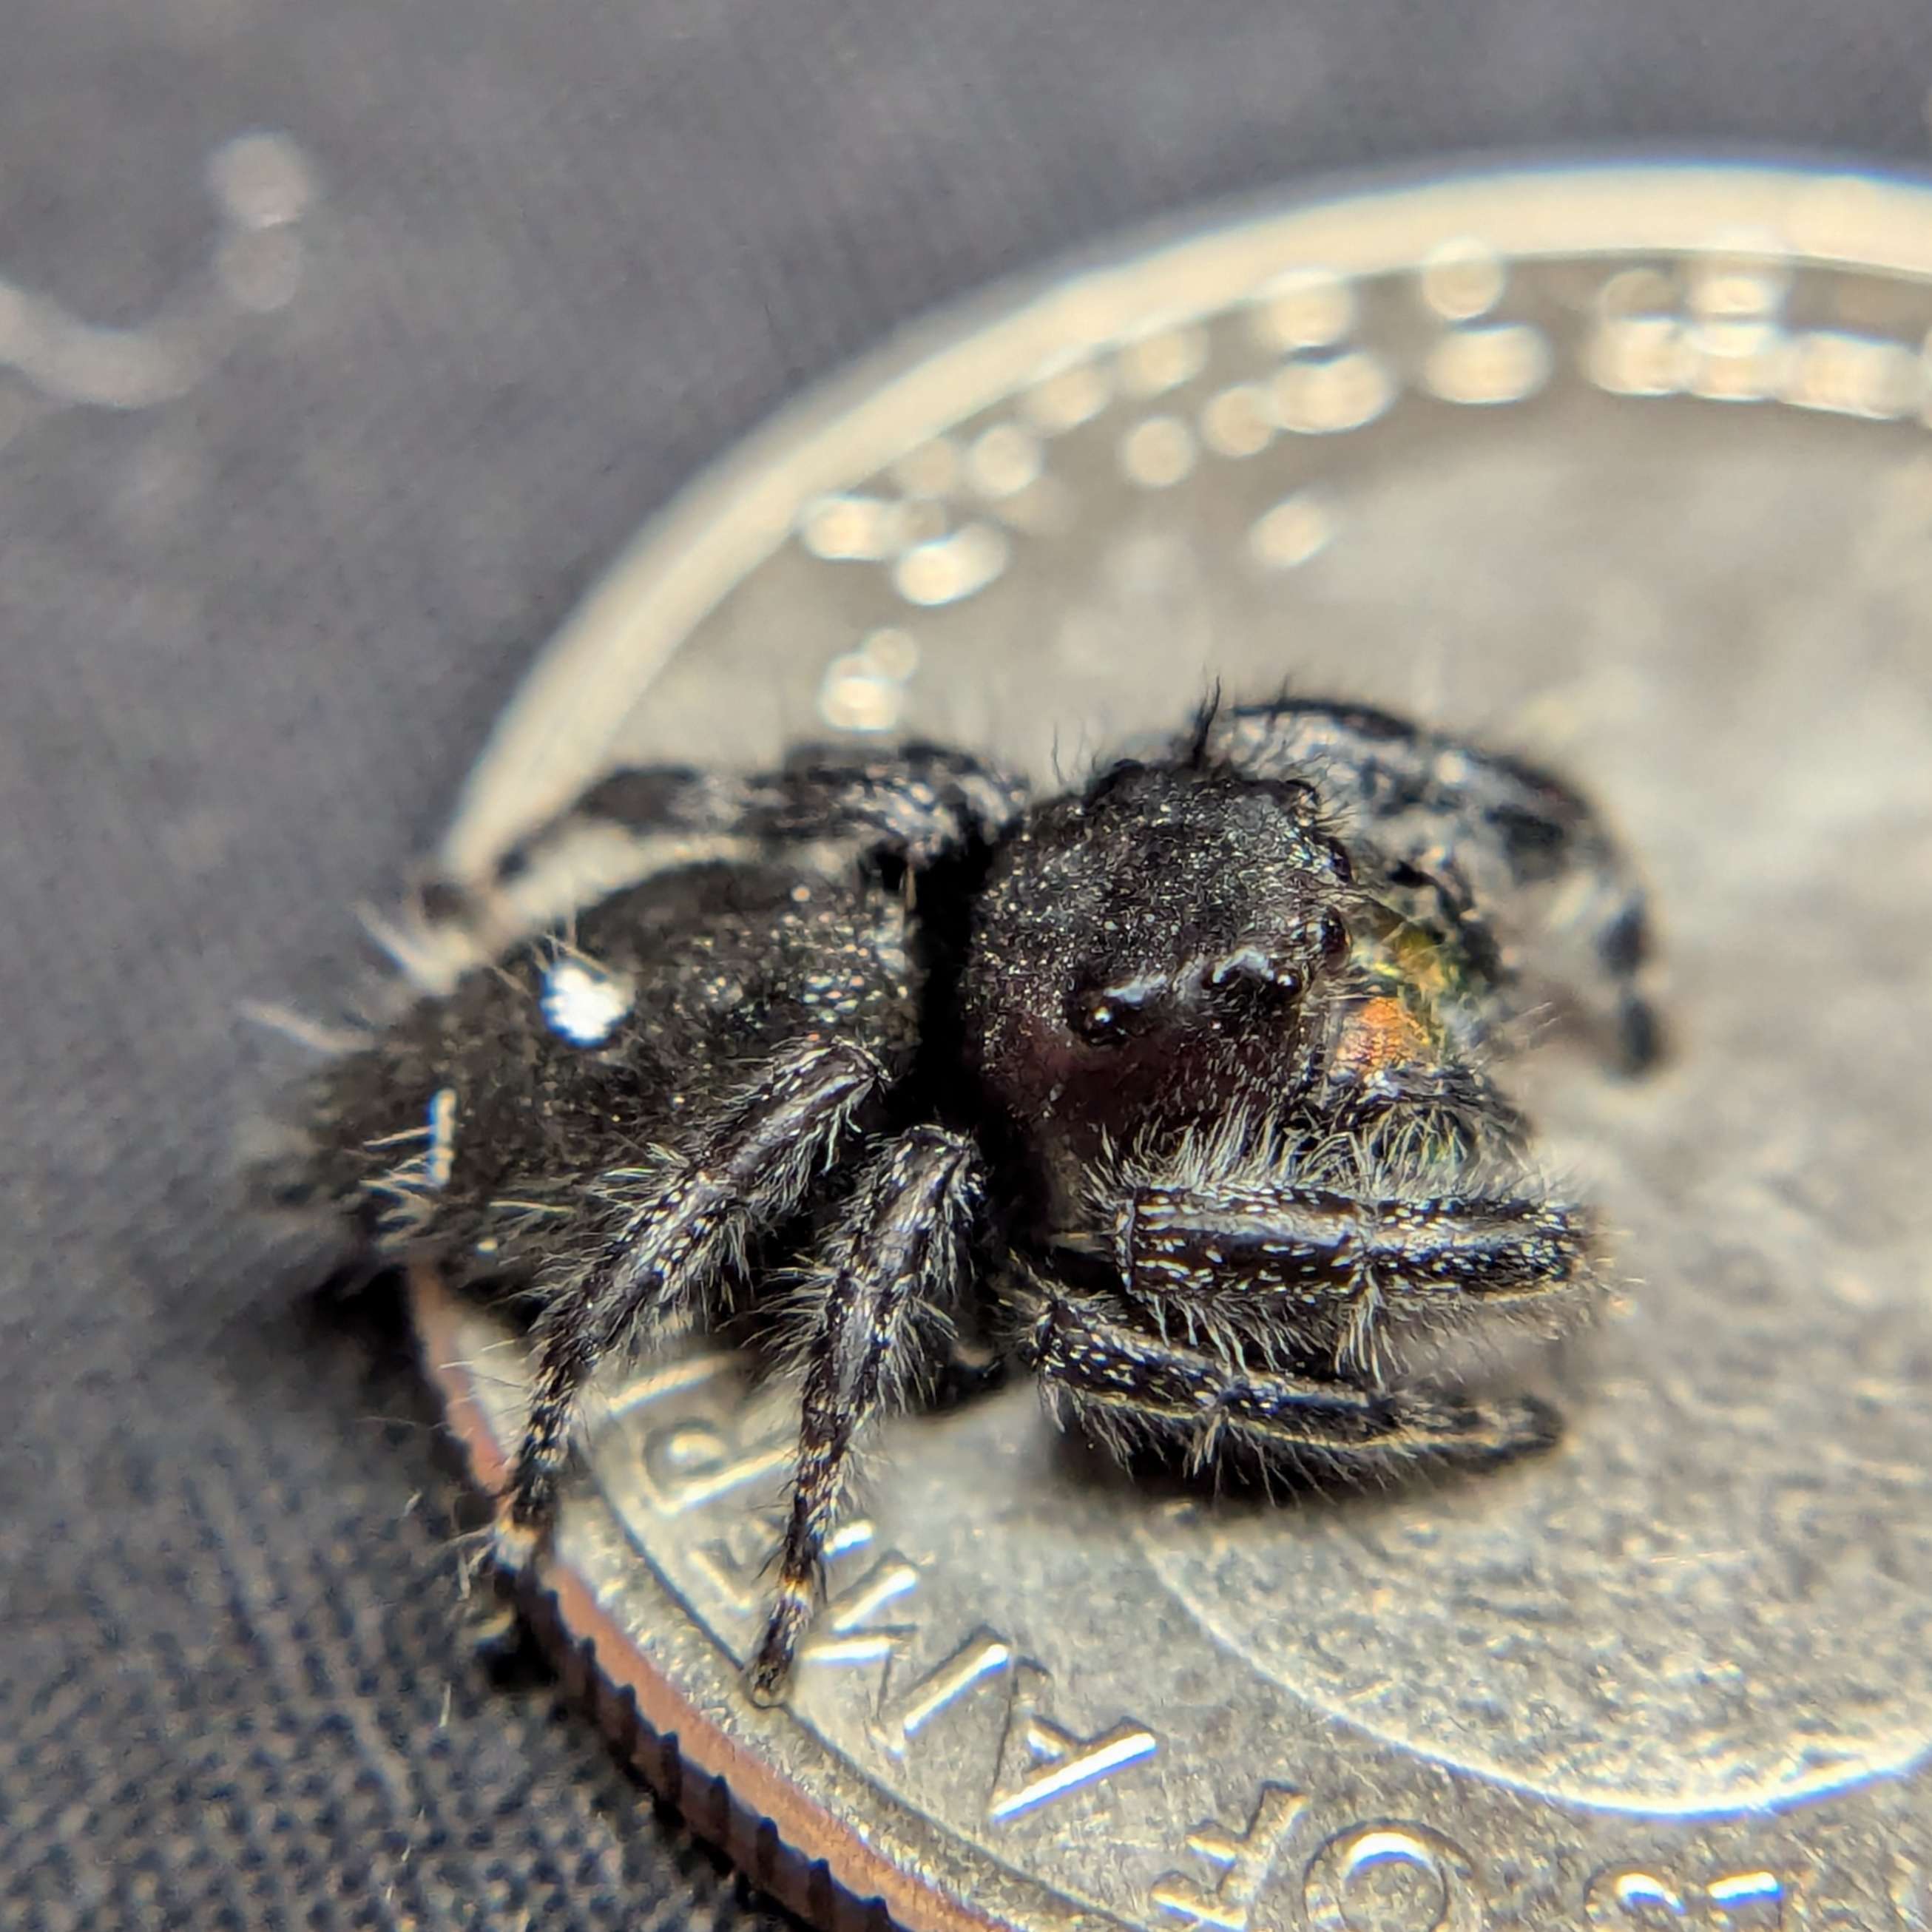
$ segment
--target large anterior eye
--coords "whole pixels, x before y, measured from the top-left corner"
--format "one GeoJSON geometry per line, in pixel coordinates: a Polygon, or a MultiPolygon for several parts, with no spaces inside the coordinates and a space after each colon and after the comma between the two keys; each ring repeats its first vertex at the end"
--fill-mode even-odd
{"type": "Polygon", "coordinates": [[[1069,1003],[1067,1017],[1070,1028],[1079,1037],[1091,1044],[1114,1043],[1124,1037],[1126,1030],[1120,1008],[1102,992],[1095,991],[1076,995],[1069,1003]]]}
{"type": "Polygon", "coordinates": [[[1313,921],[1310,930],[1314,946],[1324,965],[1331,970],[1340,965],[1348,958],[1352,947],[1352,937],[1346,925],[1339,915],[1330,910],[1323,910],[1313,921]]]}

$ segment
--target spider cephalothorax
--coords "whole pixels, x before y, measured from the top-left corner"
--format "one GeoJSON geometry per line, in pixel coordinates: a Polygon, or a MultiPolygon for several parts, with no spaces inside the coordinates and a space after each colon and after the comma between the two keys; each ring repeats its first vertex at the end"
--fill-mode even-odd
{"type": "Polygon", "coordinates": [[[1485,1401],[1384,1376],[1384,1332],[1508,1306],[1572,1304],[1592,1279],[1588,1219],[1540,1188],[1526,1164],[1526,1130],[1484,1063],[1532,1007],[1566,1010],[1632,1071],[1653,1057],[1642,898],[1619,855],[1576,795],[1533,770],[1365,709],[1288,701],[1204,716],[1162,756],[1109,766],[1082,790],[1030,805],[1021,783],[962,753],[917,746],[890,757],[802,756],[778,772],[742,778],[670,769],[620,773],[505,863],[520,868],[589,830],[631,859],[632,880],[407,1012],[321,1080],[305,1184],[348,1211],[377,1260],[431,1259],[458,1282],[534,1301],[535,1392],[495,1532],[500,1562],[526,1564],[549,1527],[586,1378],[605,1354],[783,1289],[802,1394],[797,1471],[770,1620],[750,1667],[754,1695],[782,1694],[862,1431],[946,1378],[962,1322],[1041,1380],[1054,1414],[1117,1449],[1150,1442],[1196,1463],[1396,1468],[1421,1459],[1500,1460],[1553,1438],[1551,1412],[1527,1396],[1485,1401]]]}

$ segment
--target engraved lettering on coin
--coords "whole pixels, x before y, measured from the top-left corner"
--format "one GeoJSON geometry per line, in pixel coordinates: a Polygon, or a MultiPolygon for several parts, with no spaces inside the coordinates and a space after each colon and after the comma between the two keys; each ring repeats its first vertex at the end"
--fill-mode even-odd
{"type": "Polygon", "coordinates": [[[1307,1869],[1304,1896],[1312,1932],[1480,1932],[1486,1916],[1472,1863],[1458,1846],[1438,1833],[1410,1822],[1366,1824],[1339,1834],[1320,1849],[1307,1869]]]}
{"type": "MultiPolygon", "coordinates": [[[[1796,1895],[1784,1874],[1763,1866],[1717,1872],[1700,1884],[1685,1886],[1658,1870],[1641,1864],[1607,1868],[1592,1879],[1585,1893],[1585,1918],[1594,1932],[1646,1932],[1650,1927],[1710,1927],[1716,1932],[1780,1932],[1791,1921],[1786,1907],[1796,1895]]],[[[1834,1916],[1821,1894],[1807,1901],[1803,1922],[1829,1923],[1834,1916]],[[1825,1917],[1809,1909],[1812,1905],[1823,1908],[1825,1917]]]]}
{"type": "Polygon", "coordinates": [[[1247,1932],[1256,1900],[1272,1872],[1285,1841],[1306,1812],[1307,1794],[1287,1786],[1264,1784],[1246,1828],[1236,1833],[1211,1820],[1188,1833],[1187,1848],[1216,1870],[1212,1882],[1204,1885],[1182,1872],[1170,1872],[1156,1882],[1150,1897],[1158,1911],[1184,1923],[1212,1932],[1247,1932]]]}
{"type": "Polygon", "coordinates": [[[903,1756],[931,1721],[959,1700],[994,1680],[1003,1680],[1014,1664],[1013,1648],[1006,1638],[983,1625],[974,1630],[956,1649],[912,1682],[882,1698],[872,1733],[879,1747],[895,1756],[903,1756]]]}

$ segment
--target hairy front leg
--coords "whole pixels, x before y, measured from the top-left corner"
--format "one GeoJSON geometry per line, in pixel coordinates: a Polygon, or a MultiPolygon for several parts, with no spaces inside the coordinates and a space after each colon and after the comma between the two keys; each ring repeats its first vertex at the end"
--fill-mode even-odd
{"type": "Polygon", "coordinates": [[[1245,1450],[1264,1467],[1386,1468],[1431,1458],[1482,1462],[1503,1460],[1554,1443],[1561,1425],[1550,1406],[1526,1395],[1480,1402],[1432,1389],[1377,1389],[1341,1379],[1247,1367],[1226,1355],[1178,1342],[1141,1326],[1101,1296],[1076,1295],[1038,1284],[1018,1298],[1028,1318],[1019,1344],[1058,1420],[1075,1420],[1117,1454],[1143,1442],[1178,1449],[1197,1470],[1232,1447],[1245,1450]]]}
{"type": "Polygon", "coordinates": [[[1294,1184],[1205,1180],[1191,1184],[1137,1186],[1122,1200],[1114,1223],[1116,1258],[1127,1293],[1144,1304],[1202,1297],[1352,1294],[1371,1280],[1412,1306],[1496,1306],[1543,1299],[1586,1286],[1591,1280],[1591,1227],[1580,1209],[1530,1196],[1461,1194],[1432,1196],[1294,1184]]]}
{"type": "Polygon", "coordinates": [[[1382,1319],[1474,1318],[1502,1308],[1582,1306],[1596,1284],[1593,1226],[1583,1210],[1530,1190],[1489,1192],[1397,1184],[1393,1172],[1305,1180],[1251,1160],[1214,1172],[1211,1149],[1184,1148],[1165,1172],[1128,1172],[1095,1204],[1100,1232],[1064,1237],[1060,1246],[1105,1258],[1121,1297],[1156,1327],[1190,1337],[1316,1354],[1324,1342],[1338,1365],[1367,1368],[1374,1364],[1376,1324],[1382,1319]]]}

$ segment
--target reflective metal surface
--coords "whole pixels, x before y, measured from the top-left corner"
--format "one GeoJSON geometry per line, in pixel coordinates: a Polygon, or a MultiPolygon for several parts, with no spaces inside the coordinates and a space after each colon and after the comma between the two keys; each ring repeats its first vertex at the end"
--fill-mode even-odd
{"type": "MultiPolygon", "coordinates": [[[[1932,193],[1901,184],[1766,170],[1639,167],[1474,176],[1295,206],[1067,277],[864,374],[735,458],[640,542],[556,643],[479,767],[445,856],[466,873],[614,756],[763,762],[796,736],[917,730],[988,748],[1050,779],[1125,736],[1174,723],[1215,676],[1240,697],[1293,687],[1386,702],[1538,756],[1584,784],[1647,864],[1672,968],[1670,1068],[1628,1088],[1552,1048],[1516,1071],[1556,1164],[1608,1208],[1628,1285],[1610,1320],[1562,1366],[1571,1433],[1556,1454],[1497,1478],[1394,1497],[1278,1507],[1136,1491],[1060,1444],[1024,1388],[953,1416],[890,1427],[788,1710],[757,1712],[738,1690],[789,1438],[782,1398],[748,1402],[728,1355],[647,1363],[610,1387],[550,1580],[562,1621],[696,1766],[733,1784],[740,1852],[822,1914],[832,1896],[800,1875],[812,1859],[910,1925],[1100,1922],[1173,1928],[1927,1927],[1932,1913],[1932,1195],[1924,1184],[1932,1042],[1932,193]]],[[[514,1349],[423,1285],[426,1352],[484,1480],[518,1422],[514,1349]]],[[[574,890],[538,880],[519,917],[574,890]]]]}

